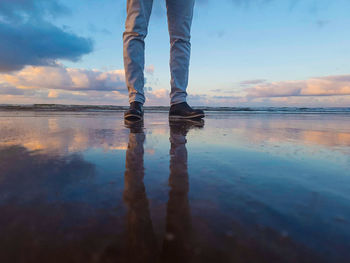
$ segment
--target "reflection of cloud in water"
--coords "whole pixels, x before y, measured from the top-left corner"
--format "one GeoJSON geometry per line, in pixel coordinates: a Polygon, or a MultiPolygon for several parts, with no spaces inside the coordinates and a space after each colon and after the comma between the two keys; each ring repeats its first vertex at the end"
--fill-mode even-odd
{"type": "Polygon", "coordinates": [[[83,151],[89,148],[100,148],[106,151],[113,150],[126,150],[126,145],[127,135],[120,124],[116,125],[110,124],[109,127],[100,129],[97,127],[103,127],[105,120],[96,118],[94,119],[69,117],[61,118],[59,116],[54,118],[42,118],[38,117],[37,119],[32,118],[32,121],[28,121],[27,118],[18,118],[11,120],[0,118],[0,146],[21,145],[31,151],[41,151],[42,153],[61,154],[66,154],[83,151]]]}
{"type": "MultiPolygon", "coordinates": [[[[261,114],[235,114],[223,115],[219,118],[209,119],[209,124],[206,128],[206,132],[200,134],[201,138],[209,144],[213,143],[219,145],[223,144],[227,146],[240,145],[249,145],[259,151],[274,152],[280,154],[295,155],[295,151],[311,154],[307,150],[308,145],[321,147],[343,153],[348,153],[344,147],[350,146],[350,122],[344,121],[344,116],[333,115],[329,117],[328,115],[276,114],[265,115],[261,114]],[[289,148],[289,144],[293,144],[293,148],[289,148]],[[219,140],[222,135],[226,136],[219,140]]],[[[105,151],[118,150],[127,150],[127,132],[121,124],[120,119],[113,116],[105,115],[90,118],[84,115],[44,116],[35,117],[0,118],[0,146],[22,145],[29,150],[39,150],[45,153],[65,154],[84,151],[90,148],[99,148],[105,151]]],[[[168,126],[162,121],[150,118],[150,122],[146,128],[148,136],[146,149],[149,154],[153,154],[155,146],[159,145],[160,141],[167,137],[169,130],[168,126]]]]}
{"type": "Polygon", "coordinates": [[[208,120],[208,126],[206,132],[207,142],[211,144],[229,146],[233,147],[240,146],[252,148],[257,151],[266,152],[290,157],[319,154],[321,149],[325,158],[332,158],[332,154],[336,153],[345,156],[349,154],[350,138],[350,124],[349,117],[341,115],[313,114],[306,115],[300,114],[250,114],[238,114],[236,115],[227,115],[222,118],[212,120],[208,120]]]}
{"type": "Polygon", "coordinates": [[[303,141],[308,142],[314,144],[333,147],[336,146],[350,146],[350,132],[346,133],[345,132],[323,131],[306,131],[302,132],[300,137],[302,137],[303,141]]]}
{"type": "MultiPolygon", "coordinates": [[[[42,153],[61,154],[66,154],[85,151],[90,148],[99,148],[105,151],[118,150],[127,150],[127,133],[125,129],[121,124],[120,119],[106,116],[89,118],[85,116],[63,115],[54,116],[40,115],[35,117],[0,118],[0,146],[4,146],[21,145],[31,151],[41,151],[42,153]]],[[[168,129],[164,122],[156,122],[149,131],[152,135],[167,136],[168,129]]],[[[150,139],[149,143],[155,145],[159,139],[155,136],[150,139]]],[[[155,153],[151,146],[146,148],[150,154],[155,153]]]]}
{"type": "Polygon", "coordinates": [[[57,118],[50,118],[48,119],[48,123],[49,131],[51,132],[55,132],[59,131],[60,127],[58,123],[57,118]]]}

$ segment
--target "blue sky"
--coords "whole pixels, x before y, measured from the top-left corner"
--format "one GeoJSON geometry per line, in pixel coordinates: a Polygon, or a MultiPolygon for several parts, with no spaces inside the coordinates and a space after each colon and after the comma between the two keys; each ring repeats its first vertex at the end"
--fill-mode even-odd
{"type": "MultiPolygon", "coordinates": [[[[345,0],[219,0],[197,0],[192,29],[192,50],[189,92],[189,100],[193,105],[230,106],[348,106],[350,101],[350,15],[350,2],[345,0]]],[[[127,97],[123,74],[122,45],[122,36],[126,14],[126,0],[78,0],[74,1],[60,0],[0,0],[0,37],[5,40],[0,46],[0,103],[62,103],[127,105],[127,97]]],[[[167,29],[165,3],[161,0],[155,0],[146,45],[147,105],[169,105],[169,39],[167,29]]]]}

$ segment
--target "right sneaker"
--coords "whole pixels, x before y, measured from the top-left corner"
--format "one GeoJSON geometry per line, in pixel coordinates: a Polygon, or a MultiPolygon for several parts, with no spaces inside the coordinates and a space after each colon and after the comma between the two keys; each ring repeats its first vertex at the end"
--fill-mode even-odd
{"type": "Polygon", "coordinates": [[[171,106],[169,112],[169,118],[170,120],[185,119],[200,119],[205,117],[204,111],[203,110],[195,109],[191,108],[187,103],[188,102],[181,102],[183,103],[176,104],[171,106]]]}
{"type": "Polygon", "coordinates": [[[130,121],[138,121],[143,119],[144,111],[143,112],[143,107],[142,103],[136,101],[131,103],[129,109],[125,112],[124,113],[124,119],[130,121]]]}

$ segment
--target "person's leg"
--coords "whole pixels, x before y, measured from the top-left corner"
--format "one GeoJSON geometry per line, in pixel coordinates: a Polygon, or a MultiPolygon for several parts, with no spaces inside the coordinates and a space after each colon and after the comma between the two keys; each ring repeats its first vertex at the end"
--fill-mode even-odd
{"type": "Polygon", "coordinates": [[[190,42],[190,34],[193,14],[194,2],[196,0],[166,0],[169,32],[171,48],[170,49],[170,61],[171,83],[171,91],[170,95],[171,99],[171,105],[179,104],[186,101],[187,94],[186,91],[188,83],[189,67],[191,45],[190,42]]]}
{"type": "Polygon", "coordinates": [[[125,31],[123,35],[123,43],[124,63],[126,83],[129,94],[129,102],[140,102],[142,105],[145,101],[144,90],[144,49],[145,47],[144,40],[147,34],[149,20],[152,9],[153,0],[127,0],[127,17],[125,25],[125,31]]]}

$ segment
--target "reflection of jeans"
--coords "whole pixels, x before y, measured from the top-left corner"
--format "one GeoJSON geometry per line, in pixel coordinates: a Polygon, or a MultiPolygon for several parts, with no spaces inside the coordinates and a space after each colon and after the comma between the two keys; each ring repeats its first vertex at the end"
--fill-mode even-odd
{"type": "Polygon", "coordinates": [[[128,208],[127,219],[128,232],[127,237],[127,262],[140,263],[151,263],[155,262],[156,256],[156,241],[150,216],[149,203],[147,198],[143,180],[144,176],[144,167],[143,160],[145,135],[144,132],[130,132],[129,139],[128,148],[126,152],[125,189],[124,187],[124,201],[128,208]]]}
{"type": "MultiPolygon", "coordinates": [[[[166,0],[169,32],[171,45],[170,52],[171,91],[170,96],[172,105],[186,101],[186,90],[188,83],[188,77],[190,54],[190,32],[193,14],[194,0],[166,0]]],[[[145,102],[144,89],[144,77],[143,73],[144,69],[144,40],[147,34],[149,20],[152,8],[153,0],[127,0],[127,16],[124,35],[123,33],[124,51],[124,62],[126,81],[129,93],[129,102],[137,101],[143,103],[145,102]]]]}
{"type": "Polygon", "coordinates": [[[167,205],[166,230],[166,236],[164,240],[162,249],[161,262],[171,263],[180,262],[185,263],[191,261],[192,240],[191,237],[191,217],[188,196],[189,186],[187,164],[186,135],[177,131],[172,127],[170,127],[170,140],[171,144],[170,155],[170,172],[169,183],[170,187],[169,198],[167,205]]]}
{"type": "MultiPolygon", "coordinates": [[[[150,214],[149,204],[144,185],[144,148],[145,134],[142,130],[130,129],[128,147],[126,153],[124,200],[127,207],[127,254],[126,256],[127,262],[157,262],[157,245],[150,214]]],[[[167,203],[166,232],[162,247],[160,262],[164,263],[181,262],[185,263],[190,261],[191,257],[192,242],[191,235],[191,221],[190,208],[188,198],[189,184],[188,180],[187,163],[186,134],[180,132],[171,127],[170,136],[171,147],[170,152],[170,171],[169,184],[170,186],[169,199],[167,203]]]]}

